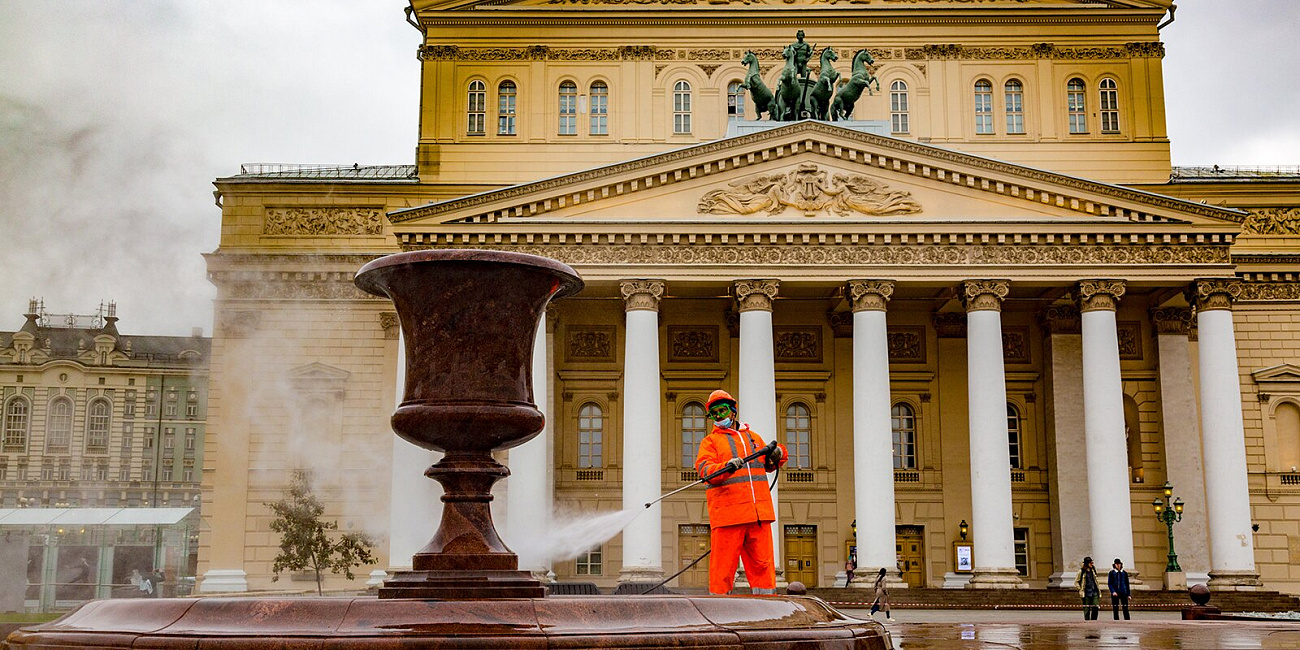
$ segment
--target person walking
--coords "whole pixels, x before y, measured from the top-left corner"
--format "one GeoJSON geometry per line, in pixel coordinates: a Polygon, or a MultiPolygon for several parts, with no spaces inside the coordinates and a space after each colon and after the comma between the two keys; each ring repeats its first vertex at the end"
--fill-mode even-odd
{"type": "Polygon", "coordinates": [[[887,622],[894,622],[891,612],[886,585],[886,578],[887,570],[881,567],[875,582],[875,590],[876,594],[871,609],[871,614],[873,617],[876,611],[881,610],[885,613],[887,622]]]}
{"type": "Polygon", "coordinates": [[[1091,557],[1086,556],[1076,578],[1075,585],[1082,600],[1085,620],[1097,620],[1099,611],[1099,591],[1096,570],[1091,557]]]}
{"type": "Polygon", "coordinates": [[[854,577],[855,571],[857,567],[856,562],[852,557],[846,562],[845,569],[846,576],[845,587],[850,587],[854,577]]]}
{"type": "Polygon", "coordinates": [[[1108,576],[1108,587],[1111,597],[1113,616],[1114,620],[1119,620],[1120,609],[1122,604],[1124,620],[1130,620],[1129,607],[1131,592],[1129,578],[1123,567],[1122,561],[1117,557],[1113,563],[1113,567],[1108,576]]]}
{"type": "Polygon", "coordinates": [[[743,560],[746,575],[754,595],[774,595],[776,586],[773,543],[771,525],[776,518],[766,474],[775,471],[786,463],[786,449],[778,443],[768,455],[746,463],[743,459],[766,446],[761,437],[738,419],[737,401],[724,390],[716,390],[710,395],[705,408],[715,425],[699,446],[695,467],[701,478],[724,469],[728,471],[710,480],[706,495],[710,527],[711,561],[709,567],[709,593],[723,595],[731,593],[738,562],[743,560]]]}

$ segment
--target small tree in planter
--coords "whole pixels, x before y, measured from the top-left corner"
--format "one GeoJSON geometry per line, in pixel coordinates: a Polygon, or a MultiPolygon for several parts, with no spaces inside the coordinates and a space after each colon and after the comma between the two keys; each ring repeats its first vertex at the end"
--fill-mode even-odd
{"type": "Polygon", "coordinates": [[[272,530],[281,534],[280,551],[273,563],[273,581],[278,581],[281,571],[302,571],[309,570],[314,572],[319,595],[323,595],[322,581],[324,572],[341,573],[349,580],[355,579],[352,568],[377,562],[373,554],[373,542],[366,534],[351,532],[335,536],[330,533],[338,529],[337,521],[322,521],[324,507],[312,492],[306,476],[303,472],[295,472],[281,500],[264,504],[276,515],[270,526],[272,530]]]}

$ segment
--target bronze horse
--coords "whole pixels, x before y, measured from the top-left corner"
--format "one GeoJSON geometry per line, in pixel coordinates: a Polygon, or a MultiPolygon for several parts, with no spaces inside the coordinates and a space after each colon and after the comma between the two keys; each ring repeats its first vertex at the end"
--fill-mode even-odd
{"type": "Polygon", "coordinates": [[[835,96],[829,110],[829,119],[836,120],[846,119],[853,109],[856,102],[860,97],[864,89],[870,94],[870,89],[873,81],[878,92],[880,88],[878,79],[871,74],[867,66],[874,65],[875,61],[866,48],[856,51],[852,60],[852,68],[851,77],[835,96]]]}
{"type": "Polygon", "coordinates": [[[809,92],[805,102],[804,110],[810,118],[820,120],[829,119],[829,108],[836,83],[841,75],[833,69],[832,62],[839,58],[833,48],[828,47],[822,50],[820,58],[820,71],[818,80],[809,92]]]}
{"type": "Polygon", "coordinates": [[[767,113],[770,119],[774,119],[774,114],[776,109],[773,94],[762,79],[757,57],[752,51],[746,51],[741,63],[749,68],[744,81],[739,87],[749,90],[754,104],[756,118],[761,119],[763,114],[767,113]]]}

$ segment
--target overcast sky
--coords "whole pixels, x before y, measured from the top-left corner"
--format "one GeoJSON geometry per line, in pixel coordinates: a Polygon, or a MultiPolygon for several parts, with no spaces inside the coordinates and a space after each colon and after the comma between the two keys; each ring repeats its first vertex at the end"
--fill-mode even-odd
{"type": "MultiPolygon", "coordinates": [[[[47,311],[89,313],[104,299],[116,299],[123,333],[187,334],[196,325],[211,333],[213,288],[206,280],[202,254],[216,249],[220,212],[213,204],[211,180],[237,172],[240,162],[401,164],[413,162],[417,134],[419,33],[403,21],[404,0],[0,0],[0,331],[18,328],[29,297],[44,297],[47,311]]],[[[1168,122],[1175,164],[1300,165],[1300,0],[1181,0],[1176,22],[1164,30],[1168,122]]]]}

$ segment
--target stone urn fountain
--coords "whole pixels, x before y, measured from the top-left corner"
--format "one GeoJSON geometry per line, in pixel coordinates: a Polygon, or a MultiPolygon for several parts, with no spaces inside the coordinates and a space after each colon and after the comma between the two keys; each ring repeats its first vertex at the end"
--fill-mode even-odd
{"type": "Polygon", "coordinates": [[[354,282],[365,291],[392,299],[397,309],[406,344],[407,372],[404,398],[391,420],[396,434],[422,448],[443,451],[446,456],[424,473],[444,486],[444,515],[430,543],[413,555],[412,570],[398,573],[381,588],[378,597],[215,597],[192,599],[131,599],[92,601],[56,621],[16,631],[6,640],[10,648],[137,647],[202,649],[216,646],[246,650],[318,647],[343,648],[713,648],[890,649],[890,635],[877,623],[849,618],[817,598],[722,596],[546,596],[544,586],[517,568],[517,557],[499,540],[489,510],[491,485],[510,474],[490,453],[524,443],[542,430],[544,421],[531,396],[532,343],[539,321],[550,301],[582,290],[584,284],[571,267],[546,258],[505,252],[446,249],[401,253],[373,260],[359,271],[354,282]]]}

